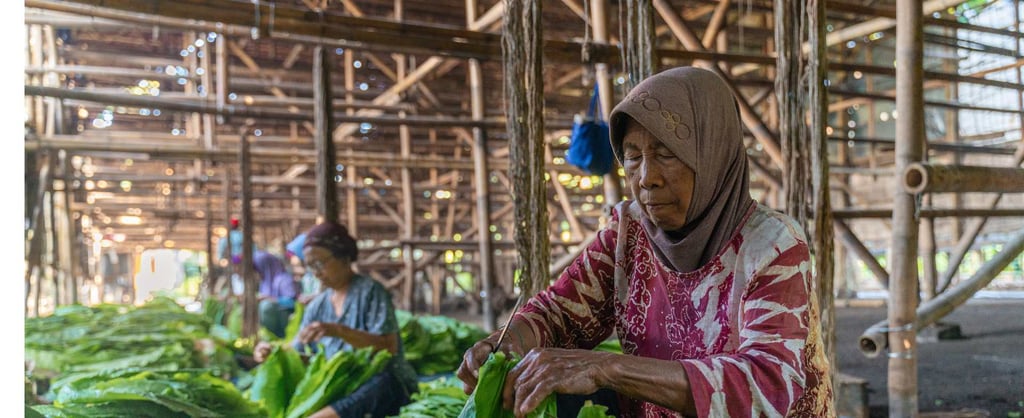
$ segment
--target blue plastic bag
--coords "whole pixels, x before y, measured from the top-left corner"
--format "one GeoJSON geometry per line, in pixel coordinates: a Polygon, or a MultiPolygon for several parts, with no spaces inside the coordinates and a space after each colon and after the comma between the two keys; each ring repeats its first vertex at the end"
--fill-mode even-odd
{"type": "Polygon", "coordinates": [[[607,124],[601,117],[597,84],[595,87],[586,116],[582,120],[574,122],[569,148],[566,152],[566,161],[589,174],[600,175],[608,174],[614,167],[615,158],[611,146],[609,136],[609,128],[607,124]]]}

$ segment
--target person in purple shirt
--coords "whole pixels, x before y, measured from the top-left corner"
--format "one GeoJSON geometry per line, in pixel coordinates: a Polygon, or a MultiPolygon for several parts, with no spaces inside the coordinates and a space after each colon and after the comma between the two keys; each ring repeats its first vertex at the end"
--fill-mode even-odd
{"type": "Polygon", "coordinates": [[[253,252],[253,265],[260,278],[260,283],[258,292],[260,324],[279,337],[284,337],[289,316],[295,311],[295,302],[299,292],[298,285],[291,274],[286,268],[281,259],[274,255],[261,250],[253,252]]]}

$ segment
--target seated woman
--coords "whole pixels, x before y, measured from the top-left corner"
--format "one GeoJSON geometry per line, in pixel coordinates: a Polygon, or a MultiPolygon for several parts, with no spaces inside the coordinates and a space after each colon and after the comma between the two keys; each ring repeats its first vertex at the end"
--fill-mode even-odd
{"type": "MultiPolygon", "coordinates": [[[[306,306],[298,335],[293,343],[296,349],[303,353],[305,347],[316,349],[317,344],[323,344],[326,356],[331,357],[340,352],[371,346],[379,350],[387,350],[394,354],[385,370],[372,378],[350,395],[335,401],[314,414],[314,418],[339,417],[383,417],[397,414],[400,407],[410,402],[410,395],[417,390],[416,373],[404,358],[395,313],[390,294],[382,285],[371,278],[355,273],[352,268],[358,253],[355,239],[349,235],[345,227],[333,222],[327,221],[313,227],[307,233],[303,251],[307,266],[322,283],[324,290],[306,306]]],[[[261,342],[253,349],[256,362],[263,362],[272,350],[268,343],[261,342]]]]}
{"type": "MultiPolygon", "coordinates": [[[[548,289],[532,297],[509,323],[510,331],[498,349],[525,355],[505,380],[504,403],[520,417],[535,408],[552,393],[586,395],[607,388],[617,393],[621,416],[780,417],[834,417],[829,367],[823,352],[816,294],[805,235],[794,219],[757,204],[749,195],[747,163],[737,106],[727,85],[714,72],[685,67],[665,71],[640,82],[613,111],[610,118],[612,147],[623,168],[633,198],[615,206],[609,224],[548,289]],[[617,334],[624,354],[589,351],[613,332],[617,334]]],[[[468,349],[458,373],[469,392],[476,385],[478,369],[498,342],[497,332],[468,349]]]]}
{"type": "Polygon", "coordinates": [[[254,269],[261,278],[258,291],[260,324],[279,337],[284,337],[289,317],[294,312],[298,288],[292,274],[287,271],[281,259],[274,255],[258,249],[253,254],[253,261],[254,269]]]}

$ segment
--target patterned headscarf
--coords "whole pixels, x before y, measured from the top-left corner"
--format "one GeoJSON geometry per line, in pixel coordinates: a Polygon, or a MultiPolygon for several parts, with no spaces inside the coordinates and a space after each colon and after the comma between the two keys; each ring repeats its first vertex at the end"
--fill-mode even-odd
{"type": "Polygon", "coordinates": [[[322,247],[331,252],[334,257],[354,261],[358,258],[358,250],[355,239],[349,235],[347,228],[333,221],[325,221],[311,228],[306,234],[305,242],[303,248],[314,246],[322,247]]]}
{"type": "Polygon", "coordinates": [[[613,109],[610,119],[612,149],[621,164],[626,123],[638,123],[650,132],[695,173],[693,196],[688,209],[684,226],[679,231],[663,231],[645,217],[641,215],[641,223],[652,241],[659,257],[676,271],[687,272],[696,270],[714,258],[732,238],[754,202],[749,193],[747,164],[738,109],[730,89],[720,77],[707,70],[691,67],[679,67],[651,76],[640,83],[613,109]]]}

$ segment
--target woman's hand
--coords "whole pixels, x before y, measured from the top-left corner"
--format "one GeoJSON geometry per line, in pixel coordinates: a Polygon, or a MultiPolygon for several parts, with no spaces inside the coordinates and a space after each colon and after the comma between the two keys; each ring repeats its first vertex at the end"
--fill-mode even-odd
{"type": "Polygon", "coordinates": [[[489,337],[477,342],[464,353],[463,360],[457,371],[457,377],[464,382],[464,392],[470,395],[477,385],[479,369],[493,351],[495,346],[492,341],[496,341],[497,337],[495,334],[489,337]]]}
{"type": "Polygon", "coordinates": [[[300,343],[307,344],[315,342],[326,336],[338,338],[342,338],[342,325],[338,324],[316,321],[314,321],[305,327],[299,332],[298,337],[300,343]]]}
{"type": "MultiPolygon", "coordinates": [[[[463,354],[462,361],[456,374],[463,383],[462,388],[467,394],[472,393],[476,385],[476,381],[479,377],[480,368],[491,353],[496,351],[495,347],[502,332],[498,331],[478,341],[463,354]]],[[[516,322],[511,325],[508,334],[502,342],[501,350],[507,354],[514,352],[520,355],[531,347],[537,344],[530,331],[520,323],[516,322]]]]}
{"type": "Polygon", "coordinates": [[[267,358],[270,354],[272,350],[272,346],[269,342],[261,341],[256,344],[253,350],[253,354],[254,360],[258,363],[263,363],[267,358]]]}
{"type": "Polygon", "coordinates": [[[575,349],[535,348],[530,351],[507,375],[502,394],[504,408],[512,410],[517,417],[523,417],[538,407],[544,399],[553,393],[584,395],[593,393],[602,387],[610,380],[608,374],[610,365],[614,364],[621,356],[616,354],[575,349]]]}

